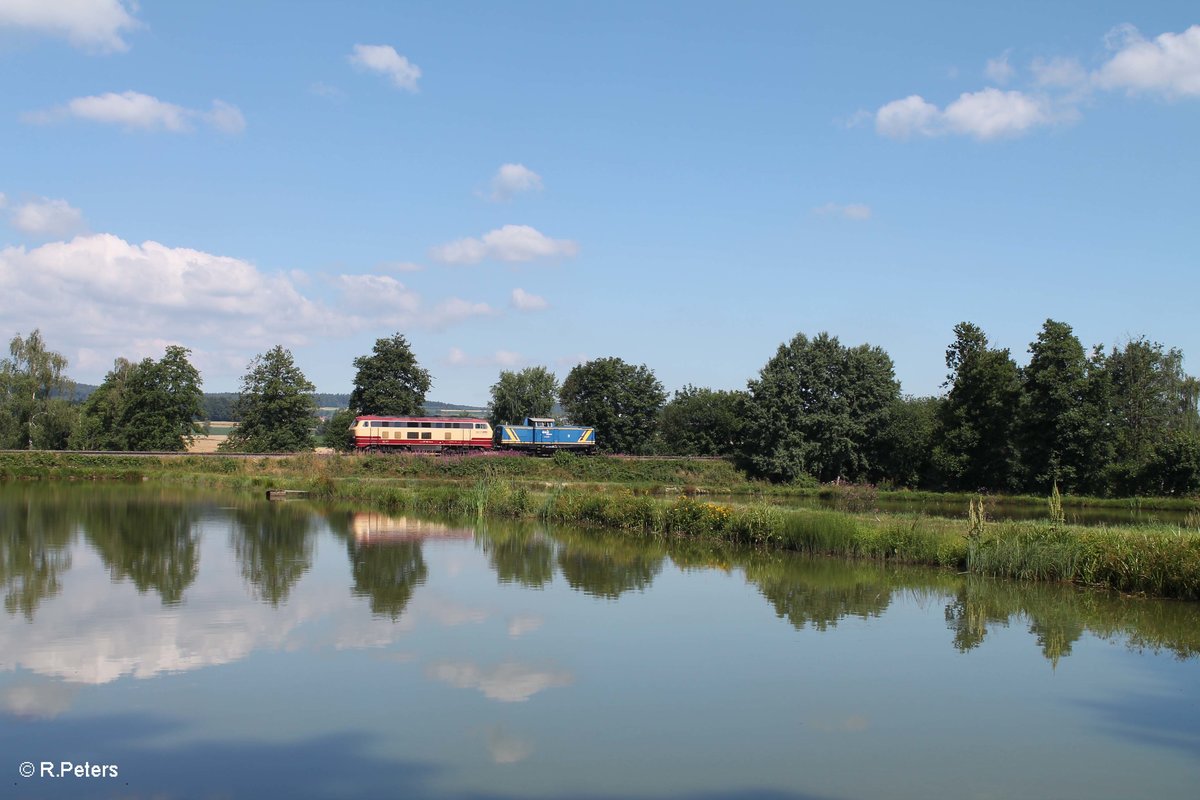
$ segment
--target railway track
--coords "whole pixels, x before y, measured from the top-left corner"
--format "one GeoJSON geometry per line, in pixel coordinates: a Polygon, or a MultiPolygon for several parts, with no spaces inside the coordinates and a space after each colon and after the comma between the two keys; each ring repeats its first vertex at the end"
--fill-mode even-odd
{"type": "MultiPolygon", "coordinates": [[[[332,456],[338,453],[330,452],[306,451],[270,453],[204,452],[170,451],[116,451],[94,450],[9,450],[0,449],[0,454],[50,454],[134,457],[161,458],[182,458],[186,457],[209,458],[287,458],[301,455],[332,456]]],[[[640,455],[602,454],[600,456],[625,460],[658,460],[723,461],[725,457],[700,456],[640,455]]],[[[500,454],[490,450],[479,453],[455,453],[455,457],[496,457],[500,454]]],[[[419,455],[438,456],[438,453],[420,453],[419,455]]],[[[503,453],[507,456],[518,455],[517,453],[503,453]]]]}

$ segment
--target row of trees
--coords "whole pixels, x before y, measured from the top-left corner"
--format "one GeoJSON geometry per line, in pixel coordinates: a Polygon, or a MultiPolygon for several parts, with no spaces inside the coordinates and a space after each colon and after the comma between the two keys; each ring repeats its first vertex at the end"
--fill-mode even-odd
{"type": "MultiPolygon", "coordinates": [[[[668,401],[650,369],[607,357],[579,365],[567,376],[557,395],[568,418],[596,426],[600,446],[615,452],[721,456],[733,458],[754,475],[781,482],[801,480],[871,482],[926,489],[1048,492],[1054,484],[1064,491],[1099,495],[1178,494],[1200,490],[1200,382],[1184,373],[1182,352],[1139,338],[1107,351],[1099,345],[1087,352],[1068,324],[1048,319],[1029,348],[1029,365],[1019,368],[1007,349],[993,348],[981,328],[967,321],[957,325],[945,358],[948,371],[944,397],[902,397],[891,359],[881,348],[865,345],[847,347],[825,332],[811,339],[802,333],[780,346],[744,391],[721,391],[685,386],[668,401]]],[[[548,374],[541,368],[503,374],[492,390],[493,421],[514,421],[516,408],[546,408],[554,401],[553,382],[531,380],[548,374]],[[536,404],[518,388],[537,385],[536,404]]]]}
{"type": "MultiPolygon", "coordinates": [[[[1107,351],[1098,346],[1086,351],[1068,324],[1048,319],[1031,345],[1029,365],[1020,368],[1006,349],[993,348],[981,328],[967,321],[956,326],[945,357],[948,372],[944,397],[902,397],[890,357],[879,346],[843,346],[835,336],[799,334],[779,347],[744,391],[722,391],[686,386],[669,398],[650,368],[603,357],[575,366],[561,384],[545,366],[502,372],[491,390],[490,418],[493,424],[521,421],[526,416],[550,416],[559,404],[566,418],[596,427],[598,444],[609,452],[731,457],[753,475],[776,481],[864,481],[919,488],[1045,492],[1055,483],[1064,491],[1095,494],[1182,493],[1200,490],[1200,382],[1184,373],[1182,352],[1139,338],[1107,351]]],[[[47,350],[38,331],[14,338],[0,372],[0,445],[10,448],[183,450],[198,431],[203,412],[200,378],[183,347],[170,346],[160,360],[118,360],[101,385],[81,406],[71,405],[65,358],[47,350]]],[[[313,447],[316,422],[312,387],[285,348],[278,346],[252,359],[234,406],[241,421],[224,447],[245,452],[299,451],[313,447]]],[[[348,427],[356,414],[421,415],[432,377],[419,364],[403,334],[377,340],[371,353],[357,358],[350,406],[326,424],[325,444],[349,448],[348,427]]]]}

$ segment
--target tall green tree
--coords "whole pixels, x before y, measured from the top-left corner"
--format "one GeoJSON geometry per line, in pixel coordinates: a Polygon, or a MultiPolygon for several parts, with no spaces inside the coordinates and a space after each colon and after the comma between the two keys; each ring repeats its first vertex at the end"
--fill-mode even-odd
{"type": "Polygon", "coordinates": [[[871,480],[888,483],[894,486],[914,488],[927,485],[931,479],[931,454],[934,436],[943,400],[936,397],[914,397],[906,396],[894,400],[887,408],[878,433],[874,440],[874,454],[871,473],[871,480]]]}
{"type": "Polygon", "coordinates": [[[1017,424],[1017,431],[1024,489],[1035,492],[1048,492],[1053,484],[1065,491],[1074,492],[1080,490],[1086,481],[1087,459],[1089,455],[1088,434],[1087,374],[1089,363],[1083,347],[1068,324],[1047,319],[1036,339],[1028,348],[1032,358],[1022,373],[1023,381],[1017,424]]]}
{"type": "Polygon", "coordinates": [[[199,373],[188,359],[190,351],[182,346],[167,346],[163,357],[157,361],[147,358],[135,364],[119,357],[104,381],[84,402],[80,423],[71,438],[72,447],[83,449],[185,451],[195,435],[202,431],[199,421],[204,415],[203,395],[199,373]]]}
{"type": "Polygon", "coordinates": [[[659,422],[660,448],[667,454],[689,456],[731,456],[740,453],[744,407],[747,397],[746,392],[714,390],[686,385],[674,395],[661,411],[659,422]]]}
{"type": "Polygon", "coordinates": [[[1124,494],[1176,491],[1192,483],[1187,474],[1196,440],[1200,440],[1200,416],[1197,412],[1197,381],[1183,372],[1183,352],[1140,338],[1112,350],[1106,362],[1111,392],[1113,442],[1114,454],[1108,480],[1113,491],[1124,494]]]}
{"type": "Polygon", "coordinates": [[[662,385],[646,365],[633,366],[614,356],[594,360],[575,366],[564,381],[560,393],[563,408],[574,423],[595,427],[598,446],[605,451],[632,454],[644,454],[652,451],[658,414],[667,399],[662,385]]]}
{"type": "Polygon", "coordinates": [[[425,397],[431,386],[430,374],[419,365],[404,336],[397,332],[393,337],[377,339],[371,355],[354,359],[356,375],[348,407],[358,415],[379,415],[392,416],[419,415],[423,413],[425,397]]]}
{"type": "Polygon", "coordinates": [[[323,428],[319,433],[320,439],[324,446],[342,452],[348,452],[354,449],[355,442],[354,435],[351,429],[355,422],[356,415],[349,409],[339,409],[324,423],[323,428]]]}
{"type": "Polygon", "coordinates": [[[491,388],[491,402],[489,406],[489,418],[492,424],[519,423],[526,417],[549,417],[560,389],[557,377],[544,366],[535,366],[516,371],[502,371],[497,382],[491,388]]]}
{"type": "Polygon", "coordinates": [[[1082,439],[1084,449],[1077,470],[1077,491],[1101,497],[1112,492],[1111,471],[1116,451],[1113,435],[1114,427],[1114,411],[1112,375],[1108,367],[1108,359],[1102,345],[1095,345],[1089,355],[1083,388],[1082,439]]]}
{"type": "Polygon", "coordinates": [[[107,373],[103,382],[87,397],[82,406],[79,422],[70,438],[70,448],[78,450],[128,450],[121,421],[125,411],[129,379],[137,365],[124,358],[115,358],[113,369],[107,373]]]}
{"type": "Polygon", "coordinates": [[[25,338],[18,334],[10,342],[9,357],[0,361],[0,447],[11,449],[64,449],[76,418],[68,400],[74,391],[74,383],[66,377],[67,359],[58,353],[48,350],[40,331],[36,329],[25,338]]]}
{"type": "Polygon", "coordinates": [[[825,482],[837,479],[861,480],[867,477],[872,467],[873,442],[882,426],[887,409],[900,395],[891,358],[880,348],[867,345],[844,347],[837,338],[823,332],[811,340],[801,332],[777,351],[748,386],[745,431],[745,458],[753,472],[776,481],[791,481],[808,474],[825,482]]]}
{"type": "Polygon", "coordinates": [[[278,345],[269,351],[254,358],[242,379],[237,408],[242,421],[221,447],[236,452],[293,452],[313,449],[316,405],[312,395],[315,389],[296,365],[290,351],[278,345]]]}
{"type": "Polygon", "coordinates": [[[1020,374],[1007,349],[991,349],[984,331],[972,323],[964,322],[955,327],[955,340],[946,351],[946,363],[950,371],[947,381],[950,391],[942,407],[933,453],[934,467],[944,485],[952,489],[973,491],[980,489],[1003,490],[1013,488],[1017,463],[1013,428],[1021,390],[1020,374]]]}

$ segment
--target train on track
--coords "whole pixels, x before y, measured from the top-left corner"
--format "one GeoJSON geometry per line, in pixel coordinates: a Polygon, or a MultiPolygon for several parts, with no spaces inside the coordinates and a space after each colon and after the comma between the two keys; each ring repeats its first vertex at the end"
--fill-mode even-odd
{"type": "Polygon", "coordinates": [[[500,450],[546,455],[562,450],[592,454],[596,449],[595,428],[583,426],[558,426],[552,418],[526,418],[522,425],[501,424],[494,429],[487,420],[476,418],[400,417],[367,415],[357,417],[352,428],[356,452],[424,452],[428,453],[473,452],[500,450]]]}

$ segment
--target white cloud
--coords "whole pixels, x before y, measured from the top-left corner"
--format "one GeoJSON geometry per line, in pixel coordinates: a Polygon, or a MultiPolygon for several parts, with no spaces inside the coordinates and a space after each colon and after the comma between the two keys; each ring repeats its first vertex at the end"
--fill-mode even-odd
{"type": "Polygon", "coordinates": [[[20,116],[26,123],[45,124],[65,118],[76,118],[106,124],[115,124],[130,130],[163,131],[180,133],[192,130],[194,121],[199,120],[224,133],[239,133],[245,129],[245,119],[238,108],[222,100],[214,100],[212,110],[207,112],[186,108],[139,92],[128,91],[121,93],[115,93],[75,98],[64,105],[47,110],[28,112],[20,116]]]}
{"type": "Polygon", "coordinates": [[[434,260],[448,264],[474,264],[486,260],[496,260],[510,262],[524,262],[576,256],[580,248],[575,241],[551,239],[532,227],[524,225],[506,225],[486,234],[481,238],[467,238],[432,248],[430,254],[434,260]]]}
{"type": "Polygon", "coordinates": [[[543,310],[547,308],[549,304],[543,297],[529,293],[519,287],[512,291],[511,300],[511,305],[518,310],[523,311],[530,311],[543,310]]]}
{"type": "Polygon", "coordinates": [[[985,68],[985,76],[993,82],[999,85],[1005,85],[1015,74],[1015,70],[1009,62],[1010,51],[1005,51],[1002,55],[987,61],[985,68]]]}
{"type": "MultiPolygon", "coordinates": [[[[95,52],[122,52],[128,50],[128,45],[122,37],[123,33],[140,27],[141,23],[134,18],[121,0],[0,0],[0,27],[24,28],[64,37],[76,47],[95,52]]],[[[130,3],[131,8],[136,11],[136,4],[130,3]]]]}
{"type": "Polygon", "coordinates": [[[954,133],[985,140],[1023,134],[1038,126],[1048,125],[1066,118],[1066,114],[1053,114],[1046,99],[1014,90],[1004,91],[990,87],[976,92],[963,93],[943,110],[916,95],[886,104],[876,113],[876,129],[880,134],[894,138],[907,138],[915,135],[936,136],[954,133]]]}
{"type": "Polygon", "coordinates": [[[65,237],[81,231],[85,228],[82,212],[68,204],[65,200],[43,198],[15,207],[12,212],[11,223],[13,227],[29,235],[41,237],[65,237]]]}
{"type": "Polygon", "coordinates": [[[1031,62],[1030,69],[1034,77],[1035,84],[1040,87],[1053,88],[1074,88],[1085,84],[1088,80],[1088,73],[1076,59],[1061,57],[1044,58],[1038,57],[1031,62]]]}
{"type": "Polygon", "coordinates": [[[481,262],[488,257],[488,249],[484,242],[478,239],[466,238],[435,247],[430,249],[430,257],[439,262],[449,264],[473,264],[481,262]]]}
{"type": "Polygon", "coordinates": [[[1095,84],[1106,89],[1123,89],[1131,93],[1142,92],[1157,93],[1170,98],[1200,96],[1200,25],[1193,25],[1181,33],[1164,33],[1150,41],[1146,40],[1131,26],[1123,26],[1109,35],[1118,52],[1094,74],[1095,84]]]}
{"type": "Polygon", "coordinates": [[[993,88],[987,88],[977,92],[963,94],[945,109],[942,116],[948,128],[954,132],[973,136],[979,139],[988,139],[1021,134],[1036,126],[1049,124],[1052,119],[1043,101],[1018,91],[1003,91],[993,88]]]}
{"type": "Polygon", "coordinates": [[[531,666],[510,662],[487,668],[468,662],[443,662],[429,665],[426,672],[428,676],[458,688],[469,688],[478,690],[491,700],[502,702],[522,702],[545,689],[570,685],[573,681],[573,675],[569,672],[536,668],[531,666]]]}
{"type": "Polygon", "coordinates": [[[245,118],[238,108],[224,101],[218,99],[213,101],[213,109],[206,114],[201,115],[206,122],[219,131],[228,134],[235,134],[243,132],[246,126],[245,118]]]}
{"type": "Polygon", "coordinates": [[[911,95],[905,98],[887,103],[878,110],[875,115],[876,130],[879,134],[892,138],[902,139],[917,135],[933,136],[938,132],[941,113],[937,107],[918,95],[911,95]]]}
{"type": "Polygon", "coordinates": [[[843,205],[830,202],[813,210],[819,215],[839,217],[855,221],[864,221],[870,219],[872,212],[870,206],[863,204],[849,204],[843,205]]]}
{"type": "Polygon", "coordinates": [[[389,276],[373,275],[341,275],[339,279],[346,294],[347,304],[363,312],[373,312],[394,315],[404,319],[416,314],[421,306],[421,299],[419,294],[406,288],[404,284],[389,276]]]}
{"type": "Polygon", "coordinates": [[[836,119],[835,123],[845,128],[850,129],[861,127],[871,122],[875,119],[875,114],[864,109],[859,109],[848,117],[836,119]]]}
{"type": "Polygon", "coordinates": [[[542,178],[535,172],[520,164],[505,163],[501,166],[491,182],[491,192],[489,199],[495,202],[511,200],[514,195],[522,192],[543,190],[542,178]]]}
{"type": "Polygon", "coordinates": [[[178,132],[189,130],[191,115],[187,109],[138,92],[127,91],[120,94],[110,92],[103,95],[76,98],[69,101],[63,109],[66,115],[97,122],[116,124],[129,128],[178,132]]]}
{"type": "Polygon", "coordinates": [[[411,92],[418,92],[417,83],[422,74],[421,69],[388,45],[369,45],[355,44],[351,55],[347,57],[350,63],[358,68],[387,76],[396,87],[411,92]]]}
{"type": "MultiPolygon", "coordinates": [[[[1180,33],[1166,32],[1149,41],[1131,25],[1125,24],[1110,31],[1104,42],[1113,55],[1096,70],[1089,72],[1077,59],[1059,56],[1033,58],[1029,68],[1034,91],[1002,90],[992,87],[963,94],[943,109],[915,94],[880,107],[874,115],[876,131],[881,135],[901,139],[916,136],[966,135],[985,140],[1023,135],[1038,128],[1079,119],[1080,109],[1098,89],[1154,94],[1170,99],[1200,96],[1200,25],[1193,25],[1180,33]]],[[[1006,54],[988,61],[985,73],[994,83],[1005,84],[1016,75],[1006,54]]]]}
{"type": "Polygon", "coordinates": [[[452,297],[442,301],[428,310],[419,294],[390,276],[369,274],[365,275],[341,275],[338,280],[342,288],[346,306],[355,309],[357,323],[362,325],[414,326],[431,329],[440,329],[473,317],[490,315],[496,312],[487,304],[452,297]]]}
{"type": "Polygon", "coordinates": [[[306,343],[316,336],[346,331],[353,322],[302,295],[285,275],[265,273],[246,261],[185,248],[174,248],[152,241],[134,245],[110,234],[95,234],[33,248],[11,247],[0,250],[0,314],[16,329],[40,327],[71,346],[99,349],[109,345],[124,355],[129,342],[142,340],[202,342],[243,352],[248,348],[282,344],[289,346],[306,343]]]}
{"type": "Polygon", "coordinates": [[[489,355],[476,357],[471,356],[459,347],[452,347],[445,360],[446,365],[458,367],[513,367],[525,363],[525,359],[520,353],[506,350],[498,350],[489,355]]]}
{"type": "Polygon", "coordinates": [[[422,321],[429,327],[437,329],[474,317],[483,316],[490,316],[496,312],[486,303],[469,301],[459,298],[450,298],[440,303],[422,321]]]}

